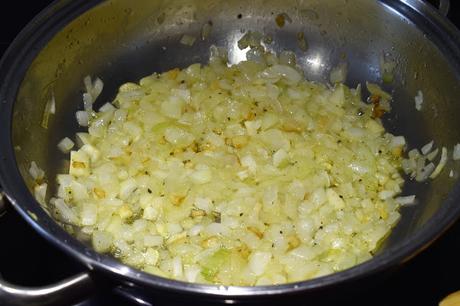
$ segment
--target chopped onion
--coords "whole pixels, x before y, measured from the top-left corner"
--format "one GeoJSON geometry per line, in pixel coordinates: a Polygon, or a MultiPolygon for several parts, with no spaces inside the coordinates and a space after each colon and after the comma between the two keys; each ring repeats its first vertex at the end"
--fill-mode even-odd
{"type": "Polygon", "coordinates": [[[426,156],[429,161],[433,161],[436,157],[439,151],[439,149],[437,148],[434,150],[426,156]]]}
{"type": "Polygon", "coordinates": [[[415,204],[416,195],[411,195],[409,196],[403,196],[395,198],[395,201],[402,206],[406,206],[410,205],[415,204]]]}
{"type": "Polygon", "coordinates": [[[43,179],[45,175],[45,172],[40,168],[38,166],[35,161],[32,161],[30,165],[29,172],[29,173],[35,181],[39,181],[43,179]]]}
{"type": "Polygon", "coordinates": [[[381,98],[389,101],[390,99],[391,101],[391,95],[384,91],[376,84],[366,82],[366,86],[369,92],[374,95],[381,97],[381,98]]]}
{"type": "Polygon", "coordinates": [[[289,83],[294,85],[298,83],[302,78],[301,74],[295,69],[291,67],[286,65],[282,65],[278,64],[279,65],[274,65],[270,67],[263,71],[261,75],[263,78],[272,79],[276,81],[277,80],[282,77],[289,81],[289,83]]]}
{"type": "Polygon", "coordinates": [[[431,152],[434,142],[435,141],[432,141],[428,143],[421,148],[421,152],[423,155],[427,155],[430,151],[431,152]]]}
{"type": "Polygon", "coordinates": [[[347,64],[345,63],[341,63],[331,71],[330,76],[330,81],[332,84],[341,83],[345,82],[347,73],[347,64]]]}
{"type": "Polygon", "coordinates": [[[61,152],[65,153],[69,153],[74,146],[74,142],[70,139],[68,137],[64,137],[57,145],[61,152]]]}
{"type": "Polygon", "coordinates": [[[87,127],[89,124],[89,119],[88,112],[84,111],[77,111],[76,114],[76,118],[79,125],[83,127],[87,127]]]}
{"type": "Polygon", "coordinates": [[[194,42],[195,44],[196,38],[193,36],[189,35],[185,34],[186,35],[183,35],[180,41],[181,44],[189,46],[193,46],[194,42]]]}
{"type": "Polygon", "coordinates": [[[453,160],[456,160],[454,161],[460,160],[460,143],[459,143],[455,145],[453,151],[453,160]]]}
{"type": "Polygon", "coordinates": [[[101,79],[97,77],[93,84],[93,89],[91,94],[93,98],[93,101],[96,101],[99,96],[102,92],[103,88],[104,85],[102,80],[101,79]]]}
{"type": "Polygon", "coordinates": [[[417,111],[421,111],[422,109],[424,98],[423,99],[423,94],[421,90],[418,90],[417,94],[414,99],[415,101],[415,107],[417,111]]]}
{"type": "MultiPolygon", "coordinates": [[[[253,32],[245,34],[238,45],[251,49],[246,53],[247,60],[229,66],[225,49],[212,46],[210,65],[194,64],[183,70],[176,69],[144,77],[140,82],[122,84],[113,102],[93,111],[94,101],[102,89],[102,82],[85,78],[85,109],[76,115],[80,124],[89,126],[86,132],[77,133],[75,146],[64,140],[61,144],[64,150],[71,150],[68,172],[57,176],[57,198],[50,201],[61,221],[75,226],[65,226],[90,237],[95,251],[110,253],[125,263],[148,272],[183,281],[249,286],[300,281],[345,269],[366,260],[399,219],[399,206],[410,203],[410,198],[395,199],[402,190],[403,179],[399,171],[401,166],[413,177],[431,174],[436,166],[425,165],[427,157],[414,149],[403,163],[401,155],[406,138],[386,133],[381,121],[372,117],[368,106],[361,101],[360,88],[349,90],[345,85],[327,86],[304,80],[302,71],[297,69],[294,52],[267,53],[262,45],[263,35],[253,32]]],[[[381,99],[382,107],[388,108],[389,101],[381,99]]]]}
{"type": "Polygon", "coordinates": [[[45,205],[46,203],[46,199],[47,187],[48,187],[47,183],[41,183],[43,184],[36,185],[34,188],[34,196],[38,203],[42,204],[40,205],[45,205]]]}
{"type": "Polygon", "coordinates": [[[78,225],[79,222],[76,213],[61,199],[55,199],[52,202],[57,211],[59,219],[64,222],[70,224],[78,225]]]}
{"type": "Polygon", "coordinates": [[[434,179],[436,177],[440,174],[445,165],[446,165],[448,156],[447,153],[447,149],[444,147],[442,147],[440,161],[433,172],[430,176],[430,178],[434,179]]]}
{"type": "Polygon", "coordinates": [[[52,96],[50,100],[49,99],[45,105],[45,106],[42,117],[41,126],[46,129],[48,128],[48,126],[50,114],[55,114],[56,110],[56,104],[54,94],[52,94],[52,96]]]}
{"type": "Polygon", "coordinates": [[[405,146],[406,142],[404,136],[396,136],[391,138],[390,147],[393,148],[404,146],[405,146]]]}
{"type": "Polygon", "coordinates": [[[429,165],[423,166],[424,162],[422,159],[423,163],[420,166],[418,165],[416,177],[415,176],[416,181],[421,182],[423,182],[427,180],[434,171],[435,169],[435,165],[432,163],[427,164],[429,165]]]}
{"type": "Polygon", "coordinates": [[[389,57],[389,54],[382,54],[380,58],[380,67],[381,77],[383,82],[388,84],[393,82],[394,76],[393,72],[396,65],[397,64],[393,61],[388,59],[385,57],[389,57]]]}

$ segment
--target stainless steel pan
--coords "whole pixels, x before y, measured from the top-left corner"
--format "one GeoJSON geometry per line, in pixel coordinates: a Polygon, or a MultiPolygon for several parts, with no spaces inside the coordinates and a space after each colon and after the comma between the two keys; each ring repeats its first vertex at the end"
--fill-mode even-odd
{"type": "MultiPolygon", "coordinates": [[[[325,296],[325,292],[332,290],[336,293],[354,286],[355,282],[394,268],[408,260],[426,247],[457,219],[460,213],[460,186],[458,180],[449,178],[447,169],[437,180],[422,184],[408,182],[404,190],[409,194],[416,193],[419,201],[416,206],[402,209],[402,219],[377,255],[371,260],[346,271],[308,281],[276,286],[246,287],[226,287],[184,283],[146,274],[122,264],[114,259],[96,252],[64,231],[35,201],[30,193],[31,183],[27,170],[32,159],[45,169],[51,185],[55,174],[61,170],[63,156],[57,152],[56,145],[61,138],[79,130],[73,115],[81,106],[82,78],[88,74],[100,76],[106,84],[101,101],[111,100],[119,85],[151,73],[189,65],[195,62],[206,62],[211,43],[228,48],[231,62],[239,61],[242,55],[236,44],[244,30],[255,30],[273,35],[274,41],[270,48],[276,51],[287,49],[295,51],[307,77],[312,80],[327,81],[331,69],[344,60],[349,68],[347,83],[352,86],[368,81],[381,83],[379,60],[383,54],[397,62],[394,82],[384,87],[394,92],[393,112],[385,120],[386,127],[394,133],[406,135],[411,146],[420,146],[432,139],[451,148],[460,140],[459,118],[460,110],[460,33],[442,14],[448,11],[448,1],[441,1],[441,12],[420,0],[257,0],[253,1],[235,0],[224,1],[214,0],[114,0],[108,1],[62,0],[55,2],[35,18],[19,35],[3,57],[0,68],[0,181],[5,197],[40,234],[87,267],[87,271],[61,283],[38,289],[16,287],[0,280],[0,304],[27,305],[63,304],[89,294],[98,278],[109,279],[126,295],[133,290],[142,295],[168,294],[185,298],[224,301],[258,301],[300,297],[304,300],[312,296],[325,296]],[[208,40],[196,42],[191,48],[178,43],[184,32],[199,37],[202,25],[210,20],[214,23],[208,40]],[[44,106],[54,93],[58,112],[50,120],[48,130],[40,127],[44,106]],[[415,112],[413,99],[419,89],[425,96],[425,111],[415,112]],[[274,16],[284,12],[293,20],[281,28],[277,26],[274,16]],[[303,31],[308,43],[308,51],[298,48],[296,35],[303,31]]],[[[449,163],[448,169],[460,170],[459,164],[449,163]]]]}

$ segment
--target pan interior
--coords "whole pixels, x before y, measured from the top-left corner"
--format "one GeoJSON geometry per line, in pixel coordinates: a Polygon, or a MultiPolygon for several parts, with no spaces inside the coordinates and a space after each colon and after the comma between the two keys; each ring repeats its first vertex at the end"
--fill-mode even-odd
{"type": "MultiPolygon", "coordinates": [[[[192,0],[163,1],[159,0],[112,0],[98,4],[62,28],[56,27],[51,29],[55,34],[30,65],[20,87],[14,108],[13,121],[13,145],[19,149],[16,153],[18,167],[27,185],[32,189],[32,182],[27,170],[33,160],[46,172],[51,192],[55,189],[54,176],[64,170],[66,157],[55,147],[61,139],[83,129],[76,124],[75,111],[82,109],[83,78],[87,75],[98,76],[105,82],[104,90],[98,101],[99,105],[112,100],[118,87],[125,82],[137,80],[154,72],[162,72],[176,67],[183,68],[195,62],[206,63],[209,56],[209,48],[212,44],[229,49],[229,62],[234,63],[244,59],[244,53],[237,47],[237,41],[249,30],[272,35],[273,41],[267,49],[278,52],[288,50],[294,51],[307,79],[327,83],[331,69],[345,60],[348,65],[347,85],[354,87],[367,81],[381,83],[380,60],[383,55],[397,62],[393,82],[382,87],[394,93],[393,112],[384,118],[385,127],[394,134],[406,136],[410,147],[419,147],[433,139],[436,146],[445,146],[451,149],[460,139],[460,132],[456,114],[460,113],[460,104],[456,102],[460,93],[458,68],[450,51],[443,47],[435,31],[423,24],[422,17],[406,8],[407,15],[403,16],[385,2],[360,0],[312,0],[308,1],[294,0],[277,1],[269,0],[244,1],[192,0]],[[45,105],[53,94],[56,100],[56,114],[50,117],[48,130],[40,126],[45,105]],[[424,111],[415,111],[414,98],[418,90],[423,90],[424,111]],[[185,33],[199,38],[192,47],[178,42],[185,33]],[[202,26],[211,20],[213,25],[208,39],[200,40],[202,26]],[[303,32],[309,47],[307,51],[301,51],[297,41],[297,34],[303,32]],[[283,27],[278,26],[275,19],[279,13],[289,17],[283,27]]],[[[455,182],[448,174],[450,170],[459,171],[459,166],[451,161],[436,180],[425,183],[407,182],[403,194],[417,194],[418,205],[401,209],[402,218],[380,251],[403,243],[422,227],[442,206],[455,182]]]]}

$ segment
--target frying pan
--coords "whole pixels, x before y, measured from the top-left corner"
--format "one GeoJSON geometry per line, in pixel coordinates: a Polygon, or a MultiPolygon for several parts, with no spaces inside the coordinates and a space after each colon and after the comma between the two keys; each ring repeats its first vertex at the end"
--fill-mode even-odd
{"type": "Polygon", "coordinates": [[[373,259],[345,271],[307,281],[275,286],[243,287],[191,284],[150,275],[125,265],[110,257],[96,253],[92,248],[69,234],[35,201],[31,193],[33,183],[27,171],[31,161],[35,161],[46,172],[51,191],[55,189],[54,176],[63,170],[63,157],[55,146],[64,136],[72,135],[80,129],[75,121],[75,112],[81,108],[82,80],[86,75],[98,76],[106,83],[100,102],[110,101],[122,83],[139,79],[153,72],[160,72],[198,62],[206,63],[211,43],[227,48],[231,64],[245,58],[237,43],[247,29],[272,35],[274,42],[269,47],[271,51],[293,50],[307,78],[314,81],[327,82],[330,71],[344,60],[348,65],[347,85],[355,86],[366,81],[381,83],[380,59],[384,56],[396,63],[393,82],[382,87],[394,94],[393,111],[383,119],[386,128],[394,134],[407,136],[409,147],[418,147],[432,140],[451,149],[460,139],[458,115],[460,111],[460,32],[442,15],[447,12],[449,1],[441,1],[440,11],[420,0],[227,0],[108,0],[63,0],[55,2],[35,17],[19,35],[4,55],[0,64],[0,181],[3,197],[45,238],[84,265],[87,271],[58,283],[42,288],[22,288],[0,280],[0,304],[17,305],[68,304],[89,295],[100,277],[128,296],[133,292],[145,296],[161,294],[182,298],[186,301],[261,302],[300,298],[304,301],[339,294],[392,270],[419,253],[456,221],[460,213],[460,180],[448,176],[450,170],[458,173],[460,166],[452,161],[436,180],[424,183],[406,182],[403,194],[417,194],[418,205],[401,208],[402,218],[373,259]],[[184,34],[199,37],[202,26],[211,20],[213,24],[212,31],[207,39],[188,46],[178,43],[184,34]],[[40,125],[45,105],[53,94],[56,100],[56,114],[51,116],[47,130],[40,125]],[[424,94],[424,110],[415,111],[414,97],[420,89],[424,94]],[[307,51],[299,48],[296,36],[302,31],[309,45],[307,51]],[[283,28],[278,26],[274,17],[283,13],[289,17],[283,28]]]}

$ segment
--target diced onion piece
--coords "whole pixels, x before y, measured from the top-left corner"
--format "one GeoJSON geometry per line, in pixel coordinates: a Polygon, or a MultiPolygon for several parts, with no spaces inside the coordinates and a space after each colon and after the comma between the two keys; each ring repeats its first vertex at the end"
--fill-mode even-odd
{"type": "Polygon", "coordinates": [[[420,90],[418,90],[417,94],[414,99],[415,101],[415,107],[417,111],[421,111],[422,109],[424,100],[422,91],[420,90]]]}
{"type": "Polygon", "coordinates": [[[46,203],[45,198],[46,200],[47,184],[48,183],[44,183],[42,184],[36,185],[34,188],[34,196],[38,203],[42,204],[40,205],[45,205],[46,203]]]}
{"type": "Polygon", "coordinates": [[[283,161],[285,161],[288,157],[288,155],[286,151],[282,149],[279,150],[274,153],[273,158],[273,164],[275,167],[279,167],[283,161]]]}
{"type": "Polygon", "coordinates": [[[53,94],[51,98],[47,102],[45,105],[45,106],[42,117],[41,126],[46,129],[48,128],[48,126],[50,114],[55,114],[56,110],[56,104],[54,94],[53,94]]]}
{"type": "Polygon", "coordinates": [[[406,142],[404,136],[396,136],[391,138],[390,147],[393,148],[405,146],[406,142]]]}
{"type": "Polygon", "coordinates": [[[120,197],[122,200],[126,200],[136,189],[139,186],[134,178],[129,178],[121,183],[120,186],[120,197]]]}
{"type": "Polygon", "coordinates": [[[195,138],[192,134],[187,132],[181,128],[171,127],[172,128],[167,128],[165,131],[165,140],[172,144],[181,147],[186,147],[192,144],[195,138]]]}
{"type": "Polygon", "coordinates": [[[96,224],[97,220],[97,208],[96,204],[89,202],[87,202],[83,204],[83,208],[81,214],[81,224],[84,226],[88,226],[96,224]]]}
{"type": "Polygon", "coordinates": [[[272,255],[271,253],[267,252],[256,252],[252,254],[251,253],[249,260],[249,266],[252,272],[257,276],[258,276],[262,275],[265,271],[266,266],[267,266],[271,259],[272,255]]]}
{"type": "Polygon", "coordinates": [[[247,168],[251,173],[255,173],[257,168],[257,166],[256,162],[252,156],[248,155],[241,158],[241,162],[242,166],[247,168]]]}
{"type": "Polygon", "coordinates": [[[387,60],[385,55],[380,56],[380,61],[381,77],[383,82],[386,83],[392,83],[394,78],[393,71],[396,65],[395,61],[387,60]]]}
{"type": "Polygon", "coordinates": [[[95,231],[92,235],[92,244],[96,252],[103,253],[109,252],[112,246],[113,241],[113,237],[111,233],[104,231],[95,231]]]}
{"type": "Polygon", "coordinates": [[[459,143],[455,145],[453,151],[453,160],[456,160],[454,161],[460,160],[460,143],[459,143]]]}
{"type": "Polygon", "coordinates": [[[191,174],[190,177],[193,182],[197,184],[204,184],[210,182],[212,179],[212,173],[210,169],[198,169],[191,174]]]}
{"type": "Polygon", "coordinates": [[[99,96],[102,92],[103,88],[104,85],[102,80],[101,79],[97,77],[93,84],[93,87],[91,95],[92,95],[93,101],[94,102],[96,101],[99,96]]]}
{"type": "Polygon", "coordinates": [[[69,174],[73,176],[79,177],[82,176],[88,176],[90,173],[90,161],[89,157],[85,152],[81,151],[71,151],[70,162],[69,174]]]}
{"type": "Polygon", "coordinates": [[[74,146],[74,142],[70,139],[68,137],[64,137],[57,145],[61,152],[65,153],[69,153],[74,146]]]}
{"type": "Polygon", "coordinates": [[[417,171],[415,179],[419,182],[423,182],[427,180],[434,171],[436,167],[433,163],[430,163],[425,166],[424,167],[422,163],[422,166],[417,168],[417,171]]]}
{"type": "Polygon", "coordinates": [[[115,111],[117,110],[113,105],[112,103],[105,103],[101,108],[100,106],[99,112],[115,111]]]}
{"type": "Polygon", "coordinates": [[[77,214],[61,199],[54,199],[56,200],[52,201],[56,209],[59,216],[59,219],[66,223],[71,224],[77,225],[79,224],[77,214]]]}
{"type": "Polygon", "coordinates": [[[80,151],[84,152],[90,157],[90,161],[93,162],[95,162],[99,160],[100,155],[100,151],[90,144],[85,144],[81,147],[80,151]]]}
{"type": "Polygon", "coordinates": [[[38,166],[35,161],[32,161],[30,165],[29,172],[29,173],[35,181],[39,181],[43,179],[45,175],[45,172],[40,168],[38,166]]]}
{"type": "Polygon", "coordinates": [[[421,152],[423,155],[427,155],[430,151],[431,152],[434,142],[435,141],[432,141],[428,143],[421,148],[421,152]]]}
{"type": "Polygon", "coordinates": [[[191,46],[195,43],[196,38],[193,36],[185,34],[186,35],[183,35],[180,41],[180,43],[184,45],[191,46]]]}
{"type": "Polygon", "coordinates": [[[92,95],[89,93],[83,93],[83,103],[85,111],[89,112],[93,110],[92,109],[94,101],[92,95]]]}
{"type": "Polygon", "coordinates": [[[439,151],[439,149],[437,148],[430,153],[426,155],[426,156],[429,161],[433,161],[436,157],[439,151]]]}
{"type": "Polygon", "coordinates": [[[345,82],[347,74],[347,64],[345,63],[340,63],[338,66],[333,69],[332,70],[330,74],[330,81],[332,84],[341,83],[345,82]]]}
{"type": "Polygon", "coordinates": [[[79,125],[83,127],[87,127],[89,124],[89,116],[87,111],[77,111],[76,114],[76,118],[79,125]]]}
{"type": "Polygon", "coordinates": [[[368,90],[371,94],[379,96],[383,99],[387,100],[391,100],[391,95],[384,91],[376,84],[368,82],[366,82],[366,86],[368,90]]]}
{"type": "Polygon", "coordinates": [[[415,204],[416,195],[411,195],[409,196],[403,196],[395,198],[395,201],[402,206],[406,206],[410,205],[415,204]]]}
{"type": "Polygon", "coordinates": [[[442,147],[440,161],[433,172],[432,174],[431,172],[430,178],[434,179],[435,178],[439,175],[445,166],[447,162],[448,157],[447,153],[447,149],[444,147],[442,147]]]}
{"type": "Polygon", "coordinates": [[[282,77],[286,79],[289,83],[294,85],[298,83],[302,78],[301,74],[295,69],[290,66],[277,64],[270,67],[263,71],[261,75],[264,78],[271,79],[276,81],[282,77]]]}

